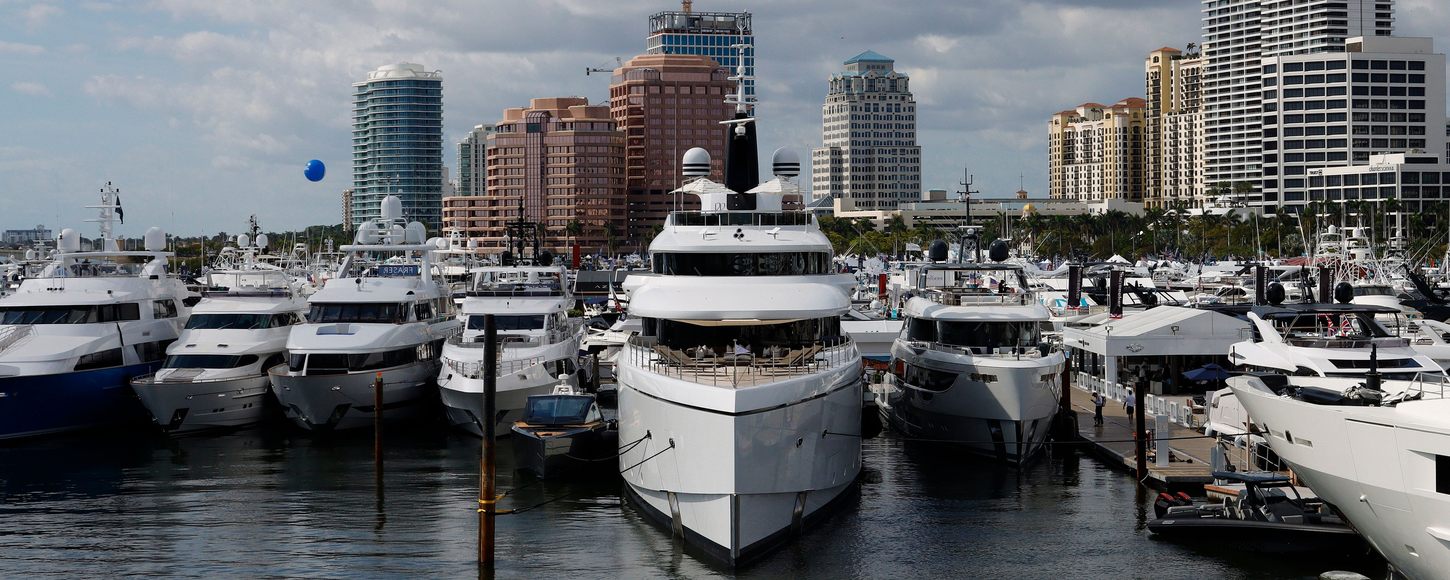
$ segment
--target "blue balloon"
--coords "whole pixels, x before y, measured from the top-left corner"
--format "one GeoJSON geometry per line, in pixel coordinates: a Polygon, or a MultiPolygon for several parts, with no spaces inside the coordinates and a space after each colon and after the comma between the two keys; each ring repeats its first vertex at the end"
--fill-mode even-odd
{"type": "Polygon", "coordinates": [[[305,168],[304,173],[307,179],[313,182],[321,181],[324,178],[326,169],[324,163],[316,158],[308,162],[305,168]]]}

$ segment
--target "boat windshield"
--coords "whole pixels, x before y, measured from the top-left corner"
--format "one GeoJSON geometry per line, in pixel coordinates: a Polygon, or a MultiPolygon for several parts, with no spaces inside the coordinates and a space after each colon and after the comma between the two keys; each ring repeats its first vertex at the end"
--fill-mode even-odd
{"type": "Polygon", "coordinates": [[[1040,325],[1036,322],[1000,322],[939,320],[936,324],[938,337],[937,342],[947,345],[977,349],[992,349],[1006,347],[1029,347],[1036,346],[1040,340],[1040,325]]]}
{"type": "Polygon", "coordinates": [[[1392,336],[1384,327],[1376,322],[1372,313],[1366,312],[1304,313],[1291,316],[1276,317],[1271,320],[1276,331],[1286,338],[1368,337],[1375,338],[1392,336]]]}
{"type": "Polygon", "coordinates": [[[396,303],[313,303],[307,317],[309,323],[401,323],[406,321],[406,309],[396,303]]]}
{"type": "MultiPolygon", "coordinates": [[[[536,330],[545,330],[545,315],[539,314],[537,315],[494,315],[496,330],[501,331],[536,330]]],[[[467,322],[467,329],[480,331],[485,330],[485,315],[469,315],[467,322]]]]}
{"type": "Polygon", "coordinates": [[[254,330],[286,326],[292,324],[292,317],[288,314],[230,313],[205,313],[201,314],[193,314],[189,317],[185,326],[186,329],[215,329],[254,330]]]}
{"type": "Polygon", "coordinates": [[[78,324],[136,320],[140,319],[139,303],[122,303],[118,304],[75,306],[23,306],[0,308],[0,324],[9,325],[59,324],[78,324]]]}
{"type": "Polygon", "coordinates": [[[257,362],[257,355],[173,355],[166,358],[164,368],[190,368],[213,369],[226,369],[243,367],[257,362]]]}
{"type": "Polygon", "coordinates": [[[830,253],[820,252],[731,253],[656,253],[652,256],[652,268],[654,273],[673,275],[716,276],[789,276],[827,274],[831,271],[830,253]]]}
{"type": "Polygon", "coordinates": [[[552,395],[541,397],[537,396],[529,398],[524,420],[526,423],[538,425],[555,425],[583,423],[589,421],[594,400],[593,397],[576,395],[552,395]]]}

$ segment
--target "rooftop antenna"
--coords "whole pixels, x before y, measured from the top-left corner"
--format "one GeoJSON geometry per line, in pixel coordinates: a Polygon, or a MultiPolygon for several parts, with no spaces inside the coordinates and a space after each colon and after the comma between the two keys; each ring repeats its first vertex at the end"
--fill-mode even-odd
{"type": "Polygon", "coordinates": [[[956,193],[961,194],[965,210],[964,235],[959,241],[959,262],[964,261],[965,247],[964,242],[967,237],[973,238],[974,242],[977,263],[981,261],[980,250],[980,242],[972,225],[971,206],[971,195],[981,192],[973,189],[974,175],[969,173],[964,167],[964,180],[959,182],[963,189],[956,193]]]}
{"type": "Polygon", "coordinates": [[[98,218],[85,220],[99,224],[101,234],[103,251],[120,251],[113,234],[114,223],[118,218],[124,223],[123,211],[120,205],[119,190],[108,180],[104,187],[100,188],[101,198],[100,204],[84,206],[87,208],[99,210],[98,218]]]}
{"type": "MultiPolygon", "coordinates": [[[[724,186],[742,195],[759,184],[759,174],[753,109],[756,103],[755,96],[746,94],[746,86],[753,78],[747,65],[747,55],[754,47],[746,41],[730,45],[738,53],[735,74],[727,79],[737,83],[736,91],[725,99],[726,104],[735,105],[735,118],[720,122],[730,128],[726,150],[724,186]]],[[[741,197],[741,202],[748,206],[731,209],[755,209],[752,195],[748,201],[741,197]]],[[[737,23],[740,35],[744,35],[743,24],[737,23]]]]}

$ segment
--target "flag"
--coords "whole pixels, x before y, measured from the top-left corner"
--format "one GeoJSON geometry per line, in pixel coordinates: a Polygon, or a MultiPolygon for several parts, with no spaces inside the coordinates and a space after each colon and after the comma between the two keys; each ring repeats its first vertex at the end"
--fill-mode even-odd
{"type": "Polygon", "coordinates": [[[118,193],[116,196],[116,214],[121,224],[124,224],[124,212],[121,206],[121,201],[118,193]]]}

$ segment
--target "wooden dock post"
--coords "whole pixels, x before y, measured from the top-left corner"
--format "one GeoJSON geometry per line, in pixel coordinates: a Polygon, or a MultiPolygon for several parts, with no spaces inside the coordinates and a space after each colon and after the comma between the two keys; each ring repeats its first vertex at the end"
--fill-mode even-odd
{"type": "Polygon", "coordinates": [[[497,329],[494,315],[486,314],[485,321],[483,375],[484,384],[483,399],[483,416],[478,418],[483,435],[480,477],[478,558],[479,564],[491,567],[495,560],[495,528],[496,508],[495,465],[497,329]]]}
{"type": "Polygon", "coordinates": [[[1149,474],[1146,453],[1146,424],[1145,391],[1147,384],[1147,380],[1139,380],[1133,395],[1135,399],[1134,434],[1136,465],[1136,476],[1141,484],[1149,474]]]}

